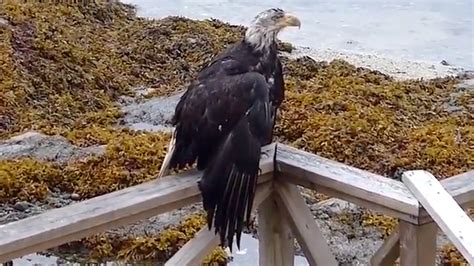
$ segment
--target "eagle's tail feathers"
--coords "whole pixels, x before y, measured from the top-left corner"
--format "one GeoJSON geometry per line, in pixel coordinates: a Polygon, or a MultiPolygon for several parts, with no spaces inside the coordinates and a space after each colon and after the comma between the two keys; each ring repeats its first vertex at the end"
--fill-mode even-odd
{"type": "Polygon", "coordinates": [[[230,250],[232,250],[233,238],[235,234],[237,238],[237,246],[240,250],[240,242],[242,230],[245,222],[248,228],[249,225],[252,207],[257,184],[261,146],[259,141],[250,131],[247,117],[243,117],[222,144],[219,152],[210,163],[199,183],[199,187],[202,193],[204,209],[207,211],[207,218],[209,229],[214,225],[216,231],[219,235],[222,247],[226,243],[230,250]]]}

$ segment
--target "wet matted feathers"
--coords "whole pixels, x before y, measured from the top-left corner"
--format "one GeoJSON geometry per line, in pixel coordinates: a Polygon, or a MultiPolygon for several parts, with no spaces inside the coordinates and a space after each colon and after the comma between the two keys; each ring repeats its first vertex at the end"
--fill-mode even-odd
{"type": "Polygon", "coordinates": [[[259,14],[247,30],[243,39],[237,42],[218,55],[205,67],[200,71],[196,78],[189,86],[178,102],[172,122],[175,127],[167,156],[161,170],[161,174],[165,174],[168,168],[183,168],[197,162],[197,168],[204,173],[198,184],[203,197],[203,204],[206,211],[209,229],[215,228],[215,232],[220,236],[221,245],[232,249],[233,238],[236,234],[238,249],[244,224],[249,224],[251,210],[255,194],[259,168],[261,146],[271,143],[278,109],[284,98],[284,83],[282,65],[277,55],[277,34],[286,26],[300,26],[299,20],[280,9],[269,9],[259,14]]]}

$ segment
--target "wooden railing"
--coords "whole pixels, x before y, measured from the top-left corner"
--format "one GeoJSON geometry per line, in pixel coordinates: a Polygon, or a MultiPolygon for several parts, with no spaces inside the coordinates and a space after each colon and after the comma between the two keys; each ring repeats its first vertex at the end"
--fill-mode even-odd
{"type": "MultiPolygon", "coordinates": [[[[386,240],[371,260],[371,265],[391,265],[400,257],[400,265],[434,265],[436,253],[436,233],[439,227],[458,249],[470,264],[474,265],[474,224],[462,209],[474,206],[474,170],[439,182],[427,171],[410,171],[403,173],[402,182],[368,172],[281,144],[273,144],[263,148],[267,155],[262,158],[260,167],[262,171],[253,208],[258,209],[259,265],[293,265],[294,237],[298,241],[310,265],[338,265],[337,262],[296,185],[300,185],[331,196],[336,197],[399,219],[398,228],[386,240]]],[[[50,248],[104,231],[120,225],[124,225],[197,202],[201,199],[197,184],[199,173],[192,171],[174,176],[170,176],[87,200],[18,221],[0,226],[0,262],[50,248]]],[[[219,243],[216,235],[205,227],[169,260],[165,265],[197,265],[219,243]]]]}

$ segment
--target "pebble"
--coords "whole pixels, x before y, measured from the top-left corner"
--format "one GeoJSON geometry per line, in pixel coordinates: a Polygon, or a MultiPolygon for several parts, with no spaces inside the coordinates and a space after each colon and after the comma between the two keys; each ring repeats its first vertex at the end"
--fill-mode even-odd
{"type": "Polygon", "coordinates": [[[32,206],[33,206],[32,204],[25,201],[21,201],[16,203],[15,203],[13,207],[15,209],[19,211],[24,211],[31,207],[32,206]]]}
{"type": "Polygon", "coordinates": [[[3,224],[8,223],[11,218],[12,214],[6,214],[3,212],[1,213],[0,214],[0,224],[3,224]]]}
{"type": "Polygon", "coordinates": [[[76,193],[72,193],[70,196],[71,199],[74,200],[80,200],[80,195],[76,193]]]}
{"type": "Polygon", "coordinates": [[[326,220],[330,219],[330,216],[326,213],[322,213],[318,215],[317,214],[317,218],[321,220],[326,220]]]}
{"type": "Polygon", "coordinates": [[[53,207],[61,207],[61,203],[59,198],[52,197],[48,197],[46,200],[47,204],[53,207]]]}
{"type": "MultiPolygon", "coordinates": [[[[53,136],[48,136],[34,131],[30,131],[13,137],[0,143],[0,160],[17,159],[27,157],[31,157],[41,161],[53,161],[57,163],[64,163],[72,161],[77,161],[95,155],[99,155],[105,152],[105,147],[100,148],[95,146],[85,147],[79,147],[72,144],[65,138],[57,135],[53,136]]],[[[58,188],[52,190],[52,193],[58,194],[61,192],[58,188]]]]}
{"type": "Polygon", "coordinates": [[[0,26],[7,26],[11,24],[5,19],[0,17],[0,26]]]}
{"type": "Polygon", "coordinates": [[[445,60],[443,60],[439,63],[441,63],[441,65],[447,66],[451,65],[445,60]]]}
{"type": "Polygon", "coordinates": [[[21,212],[19,213],[18,213],[15,215],[11,216],[11,219],[12,221],[16,221],[29,217],[29,215],[27,213],[21,212]]]}

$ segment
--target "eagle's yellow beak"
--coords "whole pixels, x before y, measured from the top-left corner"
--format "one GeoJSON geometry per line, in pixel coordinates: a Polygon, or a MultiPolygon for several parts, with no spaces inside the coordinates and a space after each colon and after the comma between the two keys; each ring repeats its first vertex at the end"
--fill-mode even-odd
{"type": "Polygon", "coordinates": [[[292,26],[300,28],[301,24],[300,20],[295,16],[290,14],[285,14],[279,21],[278,23],[281,28],[285,27],[292,26]]]}

